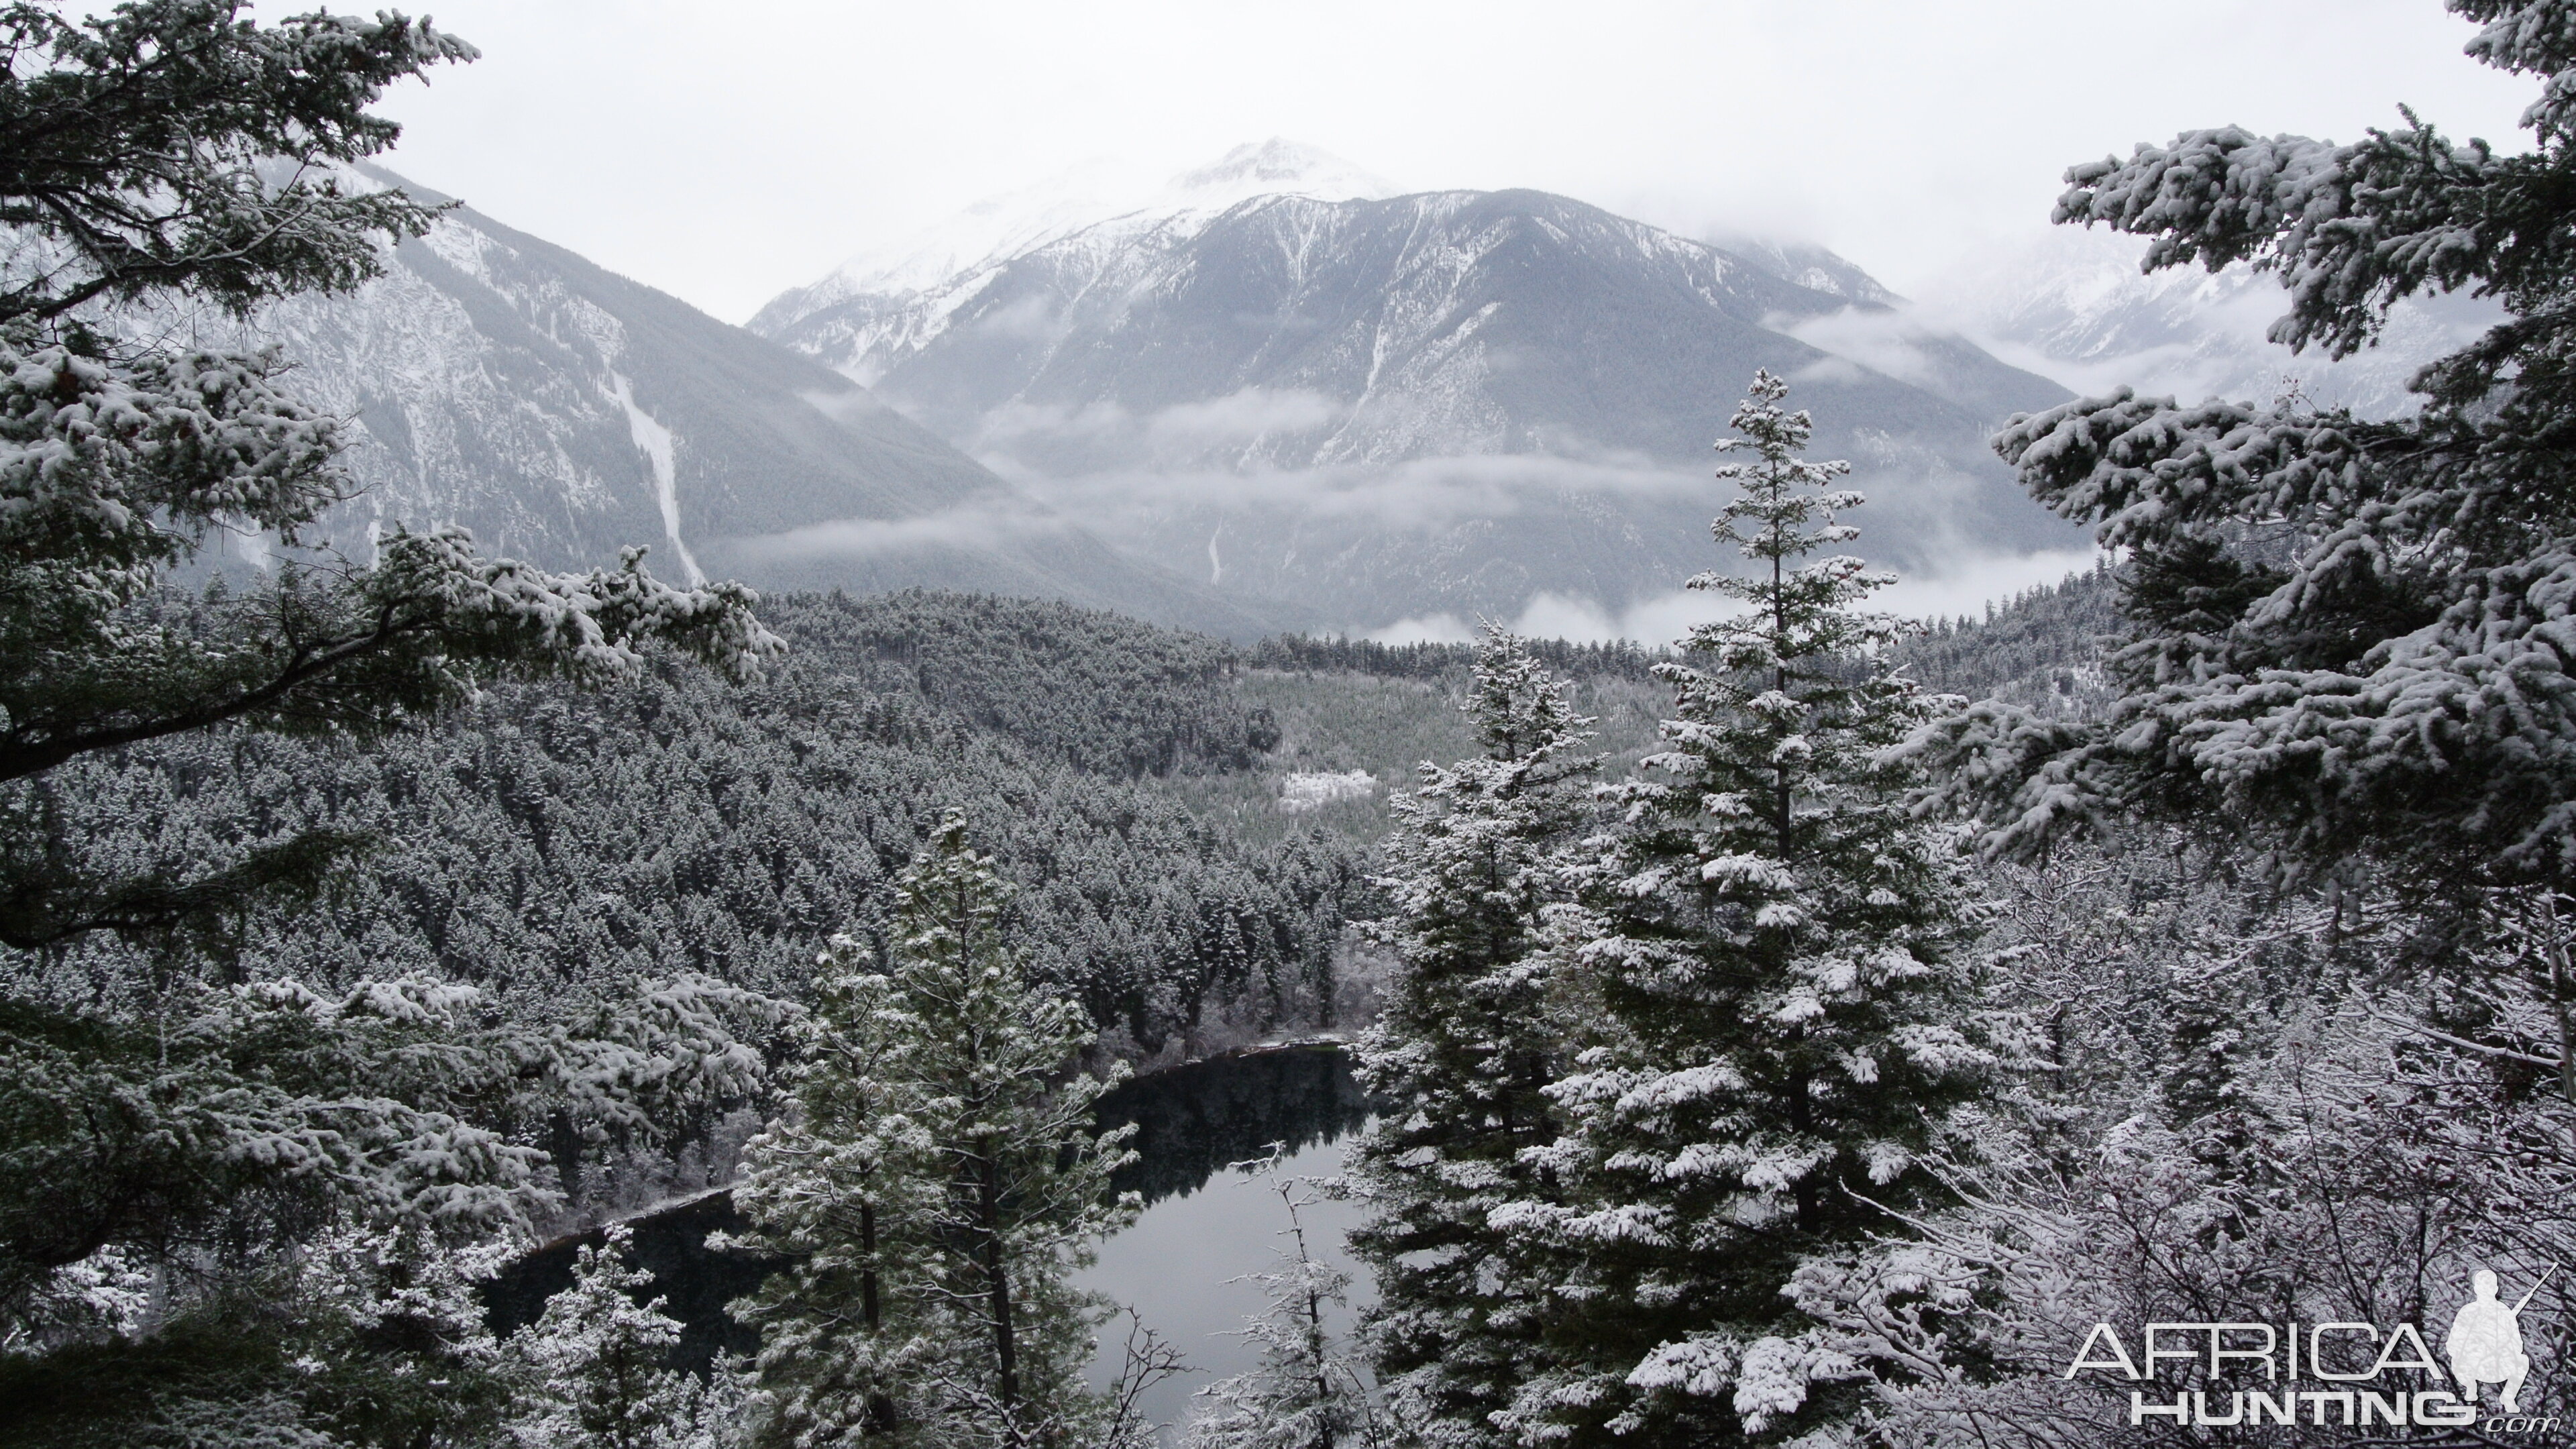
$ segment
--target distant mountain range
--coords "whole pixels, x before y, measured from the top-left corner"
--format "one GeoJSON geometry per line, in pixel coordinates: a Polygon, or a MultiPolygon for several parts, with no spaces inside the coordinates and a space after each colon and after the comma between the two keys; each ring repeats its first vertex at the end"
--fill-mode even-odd
{"type": "Polygon", "coordinates": [[[2316,404],[2347,406],[2366,416],[2389,416],[2415,407],[2405,384],[2423,364],[2464,345],[2502,316],[2493,304],[2460,297],[2413,299],[2397,305],[2378,344],[2342,361],[2293,351],[2266,338],[2269,327],[2289,306],[2277,279],[2240,265],[2214,275],[2195,266],[2141,274],[2142,238],[2060,227],[2013,245],[1990,249],[1974,264],[1936,280],[1904,315],[1906,326],[1935,325],[1977,339],[1986,349],[2087,393],[2126,384],[2147,395],[2171,394],[2191,403],[2212,396],[2268,402],[2293,388],[2316,404]]]}
{"type": "MultiPolygon", "coordinates": [[[[921,585],[1065,598],[1157,620],[1245,636],[1279,626],[1289,611],[1247,612],[1207,588],[1123,553],[1032,499],[840,374],[468,209],[456,208],[425,237],[391,249],[387,273],[350,296],[297,296],[260,317],[255,327],[299,362],[298,391],[355,422],[350,465],[365,491],[324,520],[333,544],[363,557],[370,537],[395,524],[468,526],[487,550],[562,568],[613,563],[622,544],[647,543],[666,577],[737,576],[764,587],[845,587],[859,591],[921,585]]],[[[391,173],[366,168],[366,183],[407,186],[391,173]]]]}
{"type": "Polygon", "coordinates": [[[954,217],[895,246],[855,254],[812,286],[790,290],[768,304],[750,326],[765,333],[791,319],[806,317],[854,297],[897,295],[948,286],[960,277],[1107,220],[1141,217],[1211,216],[1258,196],[1301,195],[1327,200],[1391,197],[1403,188],[1321,152],[1277,140],[1237,148],[1216,162],[1146,185],[1112,161],[1095,161],[1038,184],[975,203],[954,217]]]}
{"type": "Polygon", "coordinates": [[[1513,616],[1543,594],[1626,607],[1720,561],[1704,532],[1725,491],[1708,478],[1709,448],[1757,367],[1788,376],[1819,423],[1818,449],[1852,457],[1871,496],[1862,549],[1908,570],[1952,571],[1983,555],[2076,547],[2081,536],[2029,503],[1983,442],[2005,416],[2065,398],[2066,390],[1950,336],[1918,338],[1915,371],[1900,376],[1801,337],[1800,327],[1852,314],[1890,315],[1891,294],[1855,266],[1818,248],[1695,242],[1560,196],[1528,191],[1404,193],[1343,162],[1277,140],[1176,179],[1160,196],[1084,222],[1058,192],[993,203],[890,260],[863,258],[766,306],[750,326],[868,386],[936,433],[1141,557],[1196,566],[1200,580],[1244,601],[1288,599],[1355,630],[1427,614],[1513,616]]]}
{"type": "Polygon", "coordinates": [[[258,324],[302,364],[301,390],[353,420],[362,496],[327,521],[348,550],[395,523],[467,525],[489,549],[561,567],[603,563],[640,541],[669,575],[741,577],[763,587],[940,587],[1050,596],[1242,637],[1288,626],[1362,632],[1494,618],[1643,617],[1690,575],[1724,561],[1705,531],[1723,496],[1707,449],[1756,367],[1784,375],[1818,422],[1817,453],[1851,458],[1870,501],[1858,549],[1908,574],[1976,584],[2024,561],[2081,556],[2084,535],[2032,506],[1984,444],[2006,416],[2127,380],[2147,391],[2269,397],[2291,376],[2309,397],[2380,412],[2406,406],[2403,379],[2485,323],[2480,306],[2450,301],[2402,307],[2382,348],[2331,366],[2261,340],[2282,299],[2268,277],[2136,272],[2133,240],[2059,232],[1901,299],[1854,263],[1816,246],[1742,237],[1688,238],[1540,191],[1411,191],[1319,152],[1273,140],[1149,187],[1090,172],[981,205],[922,238],[855,258],[736,328],[462,207],[390,255],[389,273],[352,296],[294,298],[258,324]]]}

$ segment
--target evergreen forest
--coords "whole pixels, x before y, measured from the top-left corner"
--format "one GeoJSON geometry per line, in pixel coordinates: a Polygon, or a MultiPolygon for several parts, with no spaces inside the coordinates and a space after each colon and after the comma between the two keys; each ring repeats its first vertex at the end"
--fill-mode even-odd
{"type": "Polygon", "coordinates": [[[2218,127],[2068,170],[2056,219],[2143,237],[2150,268],[2247,266],[2282,283],[2280,338],[2340,358],[2369,347],[2404,298],[2471,293],[2504,319],[2418,375],[2410,413],[2103,393],[2015,417],[1991,442],[2029,494],[2099,542],[2098,565],[1958,620],[1890,612],[1849,461],[1818,455],[1797,380],[1761,370],[1709,404],[1717,450],[1701,620],[1674,641],[1403,644],[1286,633],[1242,644],[1054,601],[944,591],[772,593],[665,577],[645,549],[568,573],[489,554],[457,528],[391,529],[358,561],[312,535],[348,488],[346,420],[300,400],[286,354],[201,347],[133,319],[173,305],[232,315],[361,284],[440,207],[343,178],[394,139],[379,96],[476,55],[425,19],[253,16],[229,0],[137,0],[99,16],[0,6],[0,663],[0,1446],[1105,1449],[2084,1449],[2128,1445],[2536,1445],[2576,1441],[2576,684],[2576,491],[2567,487],[2576,277],[2576,2],[2453,0],[2480,61],[2531,83],[2533,150],[2509,155],[2419,122],[2342,144],[2218,127]],[[1176,1424],[1142,1407],[1192,1351],[1081,1277],[1158,1200],[1231,1167],[1261,1180],[1281,1227],[1240,1372],[1206,1385],[1176,1424]],[[1229,1061],[1362,1123],[1328,1176],[1288,1171],[1297,1142],[1209,1142],[1115,1108],[1140,1078],[1208,1086],[1229,1061]],[[640,1247],[676,1200],[745,1274],[723,1337],[687,1324],[640,1247]],[[551,1241],[570,1279],[504,1316],[490,1292],[551,1241]],[[219,540],[248,529],[280,544],[267,568],[216,567],[219,540]],[[1289,1052],[1345,1054],[1359,1087],[1347,1096],[1289,1052]]]}

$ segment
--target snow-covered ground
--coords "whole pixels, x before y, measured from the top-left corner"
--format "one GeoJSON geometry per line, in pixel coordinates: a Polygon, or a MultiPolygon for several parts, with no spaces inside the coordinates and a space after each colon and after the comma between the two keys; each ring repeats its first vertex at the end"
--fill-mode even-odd
{"type": "Polygon", "coordinates": [[[1308,813],[1340,800],[1364,798],[1375,792],[1377,781],[1368,771],[1355,769],[1347,772],[1301,772],[1288,774],[1282,779],[1278,809],[1287,814],[1308,813]]]}

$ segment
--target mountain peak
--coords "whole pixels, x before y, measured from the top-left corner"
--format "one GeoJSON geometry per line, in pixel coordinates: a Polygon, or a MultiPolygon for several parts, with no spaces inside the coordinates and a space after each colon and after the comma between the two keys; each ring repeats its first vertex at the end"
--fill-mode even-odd
{"type": "Polygon", "coordinates": [[[1317,148],[1274,136],[1265,141],[1237,146],[1213,163],[1178,174],[1167,185],[1166,194],[1173,197],[1227,197],[1234,201],[1267,194],[1300,194],[1323,200],[1381,199],[1402,193],[1399,187],[1343,159],[1317,148]]]}
{"type": "Polygon", "coordinates": [[[1235,147],[1215,162],[1173,175],[1160,188],[1122,163],[1100,158],[1026,187],[980,199],[947,220],[896,245],[853,255],[822,281],[773,301],[761,316],[772,319],[864,294],[901,294],[924,290],[996,258],[1024,252],[1101,222],[1125,216],[1220,212],[1256,196],[1291,193],[1330,201],[1386,198],[1402,191],[1392,183],[1317,148],[1277,137],[1235,147]]]}

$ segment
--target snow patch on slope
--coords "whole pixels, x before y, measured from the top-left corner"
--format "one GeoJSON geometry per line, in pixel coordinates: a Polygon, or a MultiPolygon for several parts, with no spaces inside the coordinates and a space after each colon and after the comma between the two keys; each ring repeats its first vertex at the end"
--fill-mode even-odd
{"type": "Polygon", "coordinates": [[[652,417],[633,399],[630,381],[621,373],[610,371],[608,393],[624,410],[636,447],[645,453],[651,465],[658,505],[667,538],[683,568],[690,587],[702,586],[708,579],[682,537],[677,504],[674,436],[669,428],[652,417]]]}
{"type": "Polygon", "coordinates": [[[1377,782],[1367,771],[1357,769],[1347,772],[1294,772],[1282,778],[1278,809],[1285,814],[1305,814],[1341,800],[1364,798],[1374,793],[1377,782]]]}

